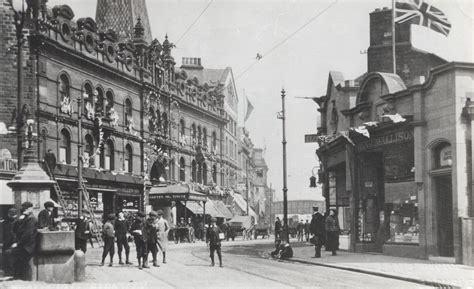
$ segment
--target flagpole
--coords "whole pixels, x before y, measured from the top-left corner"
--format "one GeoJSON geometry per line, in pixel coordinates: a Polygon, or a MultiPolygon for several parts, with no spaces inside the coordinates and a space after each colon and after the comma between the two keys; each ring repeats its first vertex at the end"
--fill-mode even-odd
{"type": "Polygon", "coordinates": [[[397,74],[396,67],[396,45],[395,26],[395,18],[396,14],[395,9],[395,0],[392,0],[392,49],[393,67],[393,74],[397,74]]]}

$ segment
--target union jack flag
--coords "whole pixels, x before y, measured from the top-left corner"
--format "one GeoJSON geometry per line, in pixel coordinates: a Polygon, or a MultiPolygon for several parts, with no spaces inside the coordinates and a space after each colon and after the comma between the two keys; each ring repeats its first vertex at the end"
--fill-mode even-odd
{"type": "Polygon", "coordinates": [[[395,11],[396,15],[394,20],[397,23],[411,22],[410,23],[427,27],[446,36],[450,33],[451,25],[446,16],[442,11],[427,3],[423,0],[396,0],[395,5],[395,11]]]}

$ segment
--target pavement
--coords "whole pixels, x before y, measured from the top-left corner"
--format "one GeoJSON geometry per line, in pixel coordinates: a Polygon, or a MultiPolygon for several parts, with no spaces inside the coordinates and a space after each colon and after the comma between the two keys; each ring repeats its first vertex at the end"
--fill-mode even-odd
{"type": "Polygon", "coordinates": [[[294,257],[290,260],[298,262],[362,273],[412,282],[430,286],[445,288],[474,288],[474,267],[423,260],[408,258],[403,258],[383,255],[381,254],[353,253],[342,251],[338,251],[336,256],[331,256],[331,252],[325,252],[323,247],[321,258],[314,258],[314,247],[306,243],[301,244],[293,243],[294,257]]]}
{"type": "MultiPolygon", "coordinates": [[[[450,288],[474,288],[474,267],[423,260],[386,256],[378,254],[364,254],[339,251],[337,256],[331,256],[330,252],[322,251],[322,258],[314,258],[314,248],[308,243],[292,242],[294,257],[288,261],[274,260],[269,255],[273,245],[273,239],[259,240],[223,242],[223,246],[225,269],[209,267],[209,260],[207,248],[204,242],[176,244],[169,243],[170,259],[168,264],[160,264],[161,268],[151,268],[147,270],[137,270],[133,244],[131,255],[134,266],[121,266],[117,264],[112,267],[99,267],[101,248],[89,248],[87,256],[87,278],[85,282],[69,284],[68,288],[206,288],[212,287],[217,288],[316,288],[312,284],[316,284],[321,288],[422,288],[427,287],[450,288]]],[[[64,284],[42,284],[35,282],[12,281],[0,283],[0,288],[66,288],[64,284]]]]}

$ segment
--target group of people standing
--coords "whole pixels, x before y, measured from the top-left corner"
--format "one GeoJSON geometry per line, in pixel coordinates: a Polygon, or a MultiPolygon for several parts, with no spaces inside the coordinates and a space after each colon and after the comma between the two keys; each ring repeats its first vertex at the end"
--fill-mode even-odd
{"type": "Polygon", "coordinates": [[[337,255],[336,251],[338,250],[339,244],[339,237],[340,229],[335,209],[330,209],[328,214],[325,218],[320,212],[318,207],[313,207],[313,212],[312,219],[310,225],[310,231],[313,236],[310,240],[315,247],[315,258],[321,258],[321,249],[324,244],[327,250],[332,252],[332,255],[337,255]]]}
{"type": "Polygon", "coordinates": [[[138,265],[138,269],[149,268],[148,261],[148,257],[151,252],[152,258],[152,263],[154,267],[159,267],[157,259],[157,255],[161,250],[163,258],[163,263],[166,263],[166,255],[168,239],[168,235],[170,228],[168,221],[163,218],[163,210],[149,212],[148,217],[142,212],[138,212],[133,222],[129,225],[122,212],[118,214],[118,219],[115,219],[115,214],[109,214],[106,222],[103,227],[103,233],[104,247],[102,257],[101,266],[103,266],[108,255],[110,258],[109,266],[113,266],[114,248],[114,239],[117,243],[119,259],[119,264],[133,265],[129,260],[130,248],[128,242],[128,236],[132,234],[136,246],[138,265]],[[122,262],[122,250],[125,249],[125,263],[122,262]]]}

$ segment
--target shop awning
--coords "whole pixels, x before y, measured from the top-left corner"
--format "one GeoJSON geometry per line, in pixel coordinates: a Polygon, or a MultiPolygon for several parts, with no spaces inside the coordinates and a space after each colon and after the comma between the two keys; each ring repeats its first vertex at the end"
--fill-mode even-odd
{"type": "Polygon", "coordinates": [[[217,204],[216,206],[215,201],[211,200],[208,200],[208,202],[206,202],[206,208],[205,206],[206,212],[206,214],[208,214],[213,217],[220,218],[226,218],[226,215],[218,209],[217,204]]]}
{"type": "Polygon", "coordinates": [[[152,200],[156,199],[157,200],[182,201],[206,201],[207,199],[206,195],[192,190],[190,188],[187,184],[177,184],[173,185],[159,187],[151,187],[149,194],[149,198],[152,200]]]}
{"type": "Polygon", "coordinates": [[[234,199],[235,203],[239,206],[242,211],[245,212],[247,211],[247,203],[240,194],[236,193],[234,193],[234,199]]]}
{"type": "Polygon", "coordinates": [[[219,200],[213,200],[214,204],[219,211],[224,215],[226,219],[231,219],[233,216],[232,212],[231,212],[223,202],[219,200]]]}
{"type": "Polygon", "coordinates": [[[181,201],[181,202],[183,205],[186,204],[186,208],[188,209],[195,214],[203,214],[203,207],[201,203],[199,202],[192,201],[188,202],[181,201]]]}

